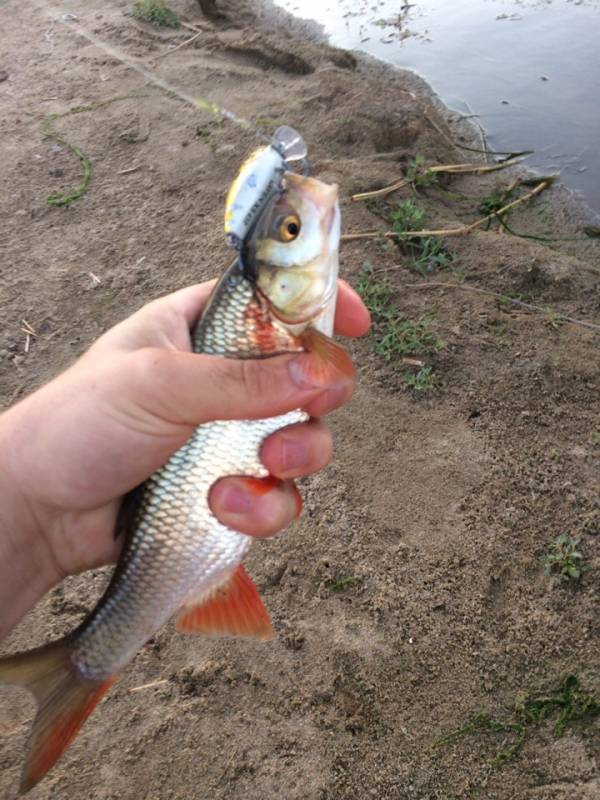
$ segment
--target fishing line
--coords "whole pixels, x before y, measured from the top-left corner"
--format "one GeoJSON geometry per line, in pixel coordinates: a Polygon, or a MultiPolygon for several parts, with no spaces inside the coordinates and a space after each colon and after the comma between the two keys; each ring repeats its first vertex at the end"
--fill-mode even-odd
{"type": "Polygon", "coordinates": [[[161,89],[168,94],[199,110],[208,112],[218,120],[225,118],[245,130],[254,132],[261,139],[270,142],[272,138],[264,133],[251,122],[229,110],[201,96],[194,96],[180,89],[165,79],[160,77],[138,61],[114,46],[107,43],[81,25],[75,15],[69,12],[64,12],[44,0],[32,0],[33,4],[46,14],[54,22],[59,22],[76,34],[84,38],[108,55],[139,74],[149,83],[161,89]]]}

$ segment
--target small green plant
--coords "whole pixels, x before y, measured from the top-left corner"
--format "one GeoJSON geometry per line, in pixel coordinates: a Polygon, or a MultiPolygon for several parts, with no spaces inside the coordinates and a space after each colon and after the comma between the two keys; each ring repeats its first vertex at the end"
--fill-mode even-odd
{"type": "Polygon", "coordinates": [[[439,388],[441,384],[440,379],[434,374],[432,366],[423,366],[416,373],[408,371],[403,374],[403,382],[405,387],[412,390],[418,394],[427,394],[439,388]]]}
{"type": "Polygon", "coordinates": [[[409,263],[409,267],[415,271],[423,274],[434,272],[438,270],[449,270],[455,261],[455,256],[443,245],[442,240],[438,237],[426,237],[421,239],[421,246],[420,253],[409,263]]]}
{"type": "Polygon", "coordinates": [[[357,290],[361,296],[371,314],[377,319],[385,318],[390,312],[393,290],[386,280],[376,279],[370,269],[370,264],[366,261],[363,267],[363,272],[357,284],[357,290]]]}
{"type": "Polygon", "coordinates": [[[508,292],[498,296],[497,304],[499,309],[504,310],[513,308],[512,300],[523,302],[527,302],[531,299],[528,294],[520,292],[508,292]]]}
{"type": "Polygon", "coordinates": [[[409,232],[423,229],[425,222],[425,212],[409,200],[400,203],[389,214],[392,230],[398,237],[398,245],[405,253],[411,257],[408,263],[408,268],[423,274],[430,273],[442,269],[448,269],[455,263],[455,255],[448,250],[443,243],[441,238],[435,236],[411,237],[409,232]]]}
{"type": "Polygon", "coordinates": [[[400,238],[407,237],[407,232],[422,229],[425,217],[425,211],[418,207],[409,199],[397,204],[396,208],[390,212],[390,216],[392,223],[392,229],[397,233],[400,238]]]}
{"type": "Polygon", "coordinates": [[[376,342],[374,350],[388,361],[395,355],[404,356],[435,352],[443,348],[444,344],[433,328],[432,317],[424,316],[417,320],[407,319],[397,311],[396,314],[387,318],[381,335],[376,342]]]}
{"type": "Polygon", "coordinates": [[[550,546],[550,550],[543,558],[544,574],[548,576],[554,573],[558,573],[561,578],[566,581],[579,579],[586,568],[583,562],[583,555],[578,549],[580,540],[572,537],[567,534],[560,534],[550,546]]]}
{"type": "Polygon", "coordinates": [[[136,0],[131,11],[132,16],[159,27],[164,27],[179,28],[179,23],[178,18],[174,11],[167,7],[164,0],[136,0]]]}
{"type": "MultiPolygon", "coordinates": [[[[435,330],[432,316],[426,315],[416,320],[407,319],[392,303],[393,289],[385,279],[379,279],[375,277],[369,263],[365,262],[362,275],[358,282],[357,289],[373,317],[376,336],[374,350],[387,361],[391,361],[394,356],[409,356],[437,352],[445,346],[435,330]]],[[[419,394],[423,395],[442,385],[430,366],[423,366],[416,372],[406,371],[403,375],[403,386],[419,394]]]]}
{"type": "Polygon", "coordinates": [[[559,330],[565,322],[562,317],[551,309],[547,308],[544,313],[543,318],[543,323],[554,330],[559,330]]]}
{"type": "Polygon", "coordinates": [[[492,760],[490,766],[496,768],[506,763],[518,754],[530,732],[552,717],[556,718],[553,729],[554,734],[557,738],[562,736],[570,725],[576,722],[590,722],[600,715],[600,702],[590,693],[583,688],[575,675],[568,675],[559,686],[546,692],[532,694],[516,704],[511,718],[504,720],[495,719],[485,712],[474,716],[463,726],[437,740],[433,746],[439,747],[470,734],[506,734],[514,737],[513,741],[499,750],[492,760]]]}
{"type": "Polygon", "coordinates": [[[361,585],[364,581],[362,577],[358,576],[340,576],[339,578],[330,580],[326,582],[326,586],[333,592],[340,592],[352,586],[361,585]]]}
{"type": "Polygon", "coordinates": [[[519,184],[495,190],[481,200],[478,210],[482,215],[487,216],[496,213],[511,201],[516,196],[519,184]]]}
{"type": "Polygon", "coordinates": [[[412,185],[414,189],[425,188],[436,185],[439,183],[437,174],[429,169],[425,168],[425,160],[422,155],[418,155],[410,161],[406,173],[406,180],[412,185]]]}

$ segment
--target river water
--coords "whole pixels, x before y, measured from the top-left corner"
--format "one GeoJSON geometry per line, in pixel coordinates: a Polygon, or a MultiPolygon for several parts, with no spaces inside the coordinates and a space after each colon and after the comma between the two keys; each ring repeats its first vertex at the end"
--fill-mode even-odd
{"type": "Polygon", "coordinates": [[[563,183],[582,194],[590,206],[600,213],[600,0],[411,0],[407,2],[386,0],[276,0],[276,4],[293,14],[320,23],[333,44],[344,48],[361,50],[400,67],[411,69],[423,76],[448,106],[466,114],[476,114],[487,134],[490,147],[498,151],[536,150],[526,163],[545,174],[560,170],[563,183]]]}

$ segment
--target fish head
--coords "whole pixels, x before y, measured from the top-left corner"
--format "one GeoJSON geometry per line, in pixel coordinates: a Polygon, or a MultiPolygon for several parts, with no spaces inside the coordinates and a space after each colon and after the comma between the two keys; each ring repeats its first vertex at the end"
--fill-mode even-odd
{"type": "Polygon", "coordinates": [[[340,216],[337,185],[328,185],[316,179],[289,172],[283,174],[281,190],[270,200],[247,239],[243,253],[244,266],[275,317],[288,325],[299,326],[308,325],[324,314],[331,318],[337,285],[338,253],[340,237],[340,216]]]}

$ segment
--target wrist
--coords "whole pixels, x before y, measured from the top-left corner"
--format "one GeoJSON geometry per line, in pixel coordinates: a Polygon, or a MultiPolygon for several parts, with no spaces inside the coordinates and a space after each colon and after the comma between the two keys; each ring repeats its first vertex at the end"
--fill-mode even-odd
{"type": "Polygon", "coordinates": [[[60,580],[43,528],[43,515],[35,508],[35,504],[14,469],[14,459],[10,456],[14,451],[11,444],[11,429],[14,423],[13,415],[11,411],[0,415],[0,515],[0,607],[2,611],[0,618],[0,640],[11,630],[30,608],[34,606],[42,596],[60,580]]]}

